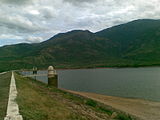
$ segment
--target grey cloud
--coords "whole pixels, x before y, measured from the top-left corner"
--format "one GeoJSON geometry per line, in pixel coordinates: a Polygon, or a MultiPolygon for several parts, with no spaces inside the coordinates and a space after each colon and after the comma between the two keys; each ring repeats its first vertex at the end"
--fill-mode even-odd
{"type": "Polygon", "coordinates": [[[78,2],[82,2],[80,3],[87,2],[96,2],[98,0],[64,0],[64,2],[72,2],[70,3],[78,2]]]}
{"type": "Polygon", "coordinates": [[[93,3],[98,1],[96,0],[64,0],[62,1],[67,2],[75,5],[79,5],[83,3],[93,3]]]}
{"type": "Polygon", "coordinates": [[[54,18],[56,15],[56,10],[54,8],[48,7],[43,7],[42,9],[41,7],[39,11],[45,19],[47,19],[54,18]]]}
{"type": "Polygon", "coordinates": [[[1,3],[10,4],[19,5],[23,5],[28,4],[32,2],[32,0],[0,0],[1,3]]]}
{"type": "Polygon", "coordinates": [[[24,17],[20,16],[16,15],[18,16],[10,16],[2,14],[0,18],[0,24],[1,26],[5,26],[10,29],[18,30],[20,32],[33,32],[39,30],[40,30],[40,26],[37,26],[31,22],[31,21],[24,17]]]}

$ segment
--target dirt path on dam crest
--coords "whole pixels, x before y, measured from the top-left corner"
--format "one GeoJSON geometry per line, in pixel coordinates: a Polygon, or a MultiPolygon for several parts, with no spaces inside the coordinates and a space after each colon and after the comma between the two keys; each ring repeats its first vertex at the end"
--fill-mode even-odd
{"type": "Polygon", "coordinates": [[[69,92],[76,94],[93,99],[104,104],[112,107],[116,109],[127,113],[133,115],[137,117],[141,120],[160,120],[160,102],[155,102],[149,101],[138,99],[123,98],[119,97],[115,97],[103,95],[92,93],[83,92],[79,92],[67,90],[69,92]]]}

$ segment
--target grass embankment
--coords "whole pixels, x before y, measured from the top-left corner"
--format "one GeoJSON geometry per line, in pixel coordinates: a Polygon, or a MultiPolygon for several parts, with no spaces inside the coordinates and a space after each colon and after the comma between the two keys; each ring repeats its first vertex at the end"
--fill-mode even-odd
{"type": "Polygon", "coordinates": [[[15,74],[18,93],[17,103],[18,101],[20,112],[25,120],[102,120],[102,119],[106,120],[110,120],[110,118],[114,118],[114,120],[133,120],[128,116],[119,112],[115,113],[113,109],[109,107],[95,101],[79,96],[54,88],[48,86],[44,84],[29,78],[24,78],[21,76],[17,74],[15,74]]]}
{"type": "Polygon", "coordinates": [[[9,94],[9,90],[11,75],[11,73],[7,73],[2,75],[0,73],[0,120],[3,120],[6,115],[7,107],[8,100],[9,94]]]}

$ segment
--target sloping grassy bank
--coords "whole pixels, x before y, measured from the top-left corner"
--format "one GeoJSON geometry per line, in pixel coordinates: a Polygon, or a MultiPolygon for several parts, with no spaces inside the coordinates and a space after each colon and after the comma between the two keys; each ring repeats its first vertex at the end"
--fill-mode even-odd
{"type": "Polygon", "coordinates": [[[74,95],[70,93],[54,88],[48,86],[44,84],[34,80],[30,78],[23,78],[21,75],[15,74],[18,93],[17,103],[19,104],[20,112],[25,120],[111,120],[111,118],[114,118],[114,120],[131,120],[133,119],[129,116],[119,112],[116,112],[111,108],[95,101],[80,96],[74,95]]]}
{"type": "Polygon", "coordinates": [[[5,115],[6,117],[7,106],[9,94],[9,90],[11,75],[10,71],[9,73],[1,74],[0,75],[0,120],[4,120],[5,115]]]}

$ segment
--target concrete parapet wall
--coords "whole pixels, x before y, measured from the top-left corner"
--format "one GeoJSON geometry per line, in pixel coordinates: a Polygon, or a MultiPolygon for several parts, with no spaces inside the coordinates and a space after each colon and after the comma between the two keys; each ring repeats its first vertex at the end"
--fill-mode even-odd
{"type": "Polygon", "coordinates": [[[14,74],[12,71],[11,81],[10,86],[9,97],[7,110],[7,114],[5,118],[3,119],[6,120],[23,120],[22,116],[19,114],[19,108],[17,103],[16,102],[17,92],[15,80],[14,74]]]}

